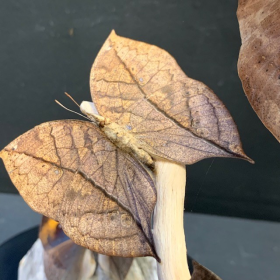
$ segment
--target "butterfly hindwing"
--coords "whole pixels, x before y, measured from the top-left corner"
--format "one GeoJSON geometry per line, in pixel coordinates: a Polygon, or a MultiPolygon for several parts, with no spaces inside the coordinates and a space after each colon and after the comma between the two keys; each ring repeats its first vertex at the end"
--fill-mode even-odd
{"type": "Polygon", "coordinates": [[[102,132],[93,123],[75,120],[63,120],[50,122],[39,125],[17,138],[1,151],[0,155],[13,182],[26,202],[36,211],[59,222],[67,235],[76,243],[99,253],[116,256],[132,257],[150,255],[155,257],[150,221],[156,200],[156,192],[152,178],[140,163],[131,156],[123,152],[110,142],[102,132]]]}

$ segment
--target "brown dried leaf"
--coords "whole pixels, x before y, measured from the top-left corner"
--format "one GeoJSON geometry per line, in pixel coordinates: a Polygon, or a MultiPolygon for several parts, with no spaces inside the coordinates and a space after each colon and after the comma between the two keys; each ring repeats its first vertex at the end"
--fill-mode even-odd
{"type": "Polygon", "coordinates": [[[83,247],[77,245],[65,235],[60,226],[59,223],[53,220],[46,217],[43,217],[41,226],[39,234],[40,239],[43,245],[44,250],[43,254],[44,262],[44,269],[47,279],[51,280],[74,279],[83,279],[83,280],[92,278],[95,270],[96,264],[94,258],[93,253],[83,247]]]}
{"type": "Polygon", "coordinates": [[[111,280],[124,280],[126,277],[131,267],[132,263],[134,259],[132,258],[112,257],[106,256],[99,254],[98,255],[98,268],[103,271],[101,272],[100,270],[98,274],[99,278],[106,280],[106,279],[111,280]]]}
{"type": "Polygon", "coordinates": [[[57,222],[49,218],[43,217],[39,235],[41,235],[32,246],[25,256],[20,261],[18,272],[18,279],[21,280],[61,280],[65,279],[70,280],[94,280],[93,275],[95,271],[96,265],[93,252],[77,245],[66,236],[57,222]]]}
{"type": "MultiPolygon", "coordinates": [[[[156,267],[156,263],[155,259],[151,257],[133,258],[128,258],[108,256],[96,254],[96,261],[92,252],[76,244],[65,235],[58,222],[46,217],[43,217],[39,233],[39,237],[43,245],[43,252],[39,252],[35,255],[44,255],[44,268],[46,277],[51,280],[72,279],[81,279],[116,280],[140,280],[157,279],[156,267]],[[96,271],[96,265],[98,268],[96,271]]],[[[38,260],[29,258],[28,261],[35,264],[38,260]]],[[[36,279],[35,275],[29,275],[29,279],[36,279]]],[[[27,271],[23,271],[23,266],[20,271],[26,275],[27,271]]]]}
{"type": "Polygon", "coordinates": [[[121,125],[125,126],[142,144],[142,148],[152,155],[187,164],[191,164],[204,158],[213,157],[234,157],[250,160],[243,152],[237,129],[232,118],[223,104],[207,86],[186,76],[173,58],[165,51],[155,46],[121,37],[112,31],[99,53],[92,67],[90,83],[92,98],[100,114],[121,125]]]}
{"type": "Polygon", "coordinates": [[[193,261],[193,273],[191,279],[192,280],[221,280],[221,278],[219,277],[211,271],[202,265],[195,261],[193,261]]]}
{"type": "Polygon", "coordinates": [[[280,41],[280,7],[279,0],[239,0],[237,13],[242,41],[242,45],[240,51],[238,63],[238,68],[239,76],[242,82],[244,90],[251,105],[263,123],[280,142],[280,51],[279,47],[280,41]]]}
{"type": "Polygon", "coordinates": [[[156,193],[153,181],[147,172],[138,161],[112,144],[100,130],[93,124],[89,122],[70,120],[43,123],[19,137],[2,150],[0,155],[13,182],[26,202],[34,210],[59,222],[66,234],[77,244],[106,255],[132,257],[149,255],[156,257],[154,249],[150,223],[151,214],[154,208],[156,200],[156,193]]]}

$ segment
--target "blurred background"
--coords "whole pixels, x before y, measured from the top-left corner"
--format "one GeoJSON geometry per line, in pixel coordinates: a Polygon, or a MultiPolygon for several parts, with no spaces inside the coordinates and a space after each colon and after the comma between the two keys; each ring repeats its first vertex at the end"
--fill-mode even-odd
{"type": "MultiPolygon", "coordinates": [[[[168,51],[178,62],[187,75],[208,85],[225,104],[237,124],[244,150],[257,163],[253,165],[241,160],[227,159],[208,159],[187,167],[186,211],[194,214],[187,214],[187,240],[191,247],[190,254],[221,276],[230,279],[277,279],[276,270],[280,260],[280,207],[280,147],[278,142],[263,125],[251,108],[243,91],[237,72],[237,64],[239,49],[241,44],[236,14],[237,0],[187,0],[183,1],[149,0],[98,1],[94,0],[76,1],[72,0],[48,1],[34,1],[2,0],[0,12],[0,136],[0,148],[4,147],[16,137],[42,122],[78,117],[58,106],[53,99],[59,99],[64,105],[76,109],[71,101],[64,96],[64,91],[70,93],[77,101],[90,100],[89,77],[91,66],[100,48],[112,29],[122,36],[156,45],[168,51]],[[266,242],[255,252],[250,252],[243,248],[249,242],[253,242],[249,250],[254,250],[262,242],[266,242]],[[219,247],[224,249],[215,251],[219,247]]],[[[14,195],[17,191],[11,182],[1,161],[0,166],[0,217],[0,236],[6,226],[19,230],[19,225],[25,218],[19,218],[26,207],[20,197],[14,195]]],[[[0,242],[12,235],[9,230],[0,242]]],[[[28,219],[34,214],[23,214],[28,219]]]]}

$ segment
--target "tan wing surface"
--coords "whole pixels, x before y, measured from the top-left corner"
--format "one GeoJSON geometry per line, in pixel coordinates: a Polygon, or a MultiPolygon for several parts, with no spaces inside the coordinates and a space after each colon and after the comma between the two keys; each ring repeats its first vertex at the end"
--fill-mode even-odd
{"type": "Polygon", "coordinates": [[[207,86],[186,76],[173,58],[165,51],[155,46],[121,37],[112,31],[99,53],[92,67],[90,83],[92,98],[100,114],[111,119],[119,124],[124,125],[143,143],[143,148],[148,150],[151,154],[186,164],[190,164],[204,158],[216,156],[221,157],[234,157],[247,158],[243,151],[236,126],[229,113],[223,104],[207,86]]]}
{"type": "Polygon", "coordinates": [[[38,126],[19,137],[2,150],[0,155],[13,182],[26,202],[36,211],[59,222],[67,235],[76,243],[99,253],[116,256],[132,257],[150,255],[155,256],[150,224],[150,218],[156,202],[156,193],[153,181],[141,164],[129,155],[124,153],[114,146],[96,126],[88,122],[72,120],[65,120],[45,123],[38,126]]]}

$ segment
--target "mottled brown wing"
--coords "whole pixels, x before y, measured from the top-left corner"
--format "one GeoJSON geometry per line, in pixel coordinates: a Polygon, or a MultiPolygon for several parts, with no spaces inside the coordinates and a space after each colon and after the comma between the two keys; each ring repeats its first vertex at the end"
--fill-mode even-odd
{"type": "Polygon", "coordinates": [[[156,202],[156,193],[153,181],[141,164],[132,157],[116,148],[94,124],[88,122],[72,120],[65,120],[45,123],[38,126],[19,137],[2,150],[0,155],[13,182],[26,202],[36,211],[59,222],[67,235],[77,244],[106,255],[132,257],[150,255],[155,256],[150,224],[150,218],[156,202]]]}
{"type": "Polygon", "coordinates": [[[237,13],[242,41],[242,45],[240,51],[238,63],[238,72],[245,92],[251,105],[263,123],[271,132],[280,142],[280,47],[280,4],[279,0],[239,0],[238,10],[237,13]]]}
{"type": "Polygon", "coordinates": [[[242,149],[237,129],[229,113],[223,104],[207,86],[186,76],[173,58],[165,51],[155,46],[118,36],[112,31],[96,58],[91,71],[90,83],[92,98],[100,114],[111,119],[119,124],[124,125],[143,143],[143,148],[151,154],[186,164],[191,164],[201,159],[214,156],[223,157],[234,157],[247,158],[242,149]]]}

